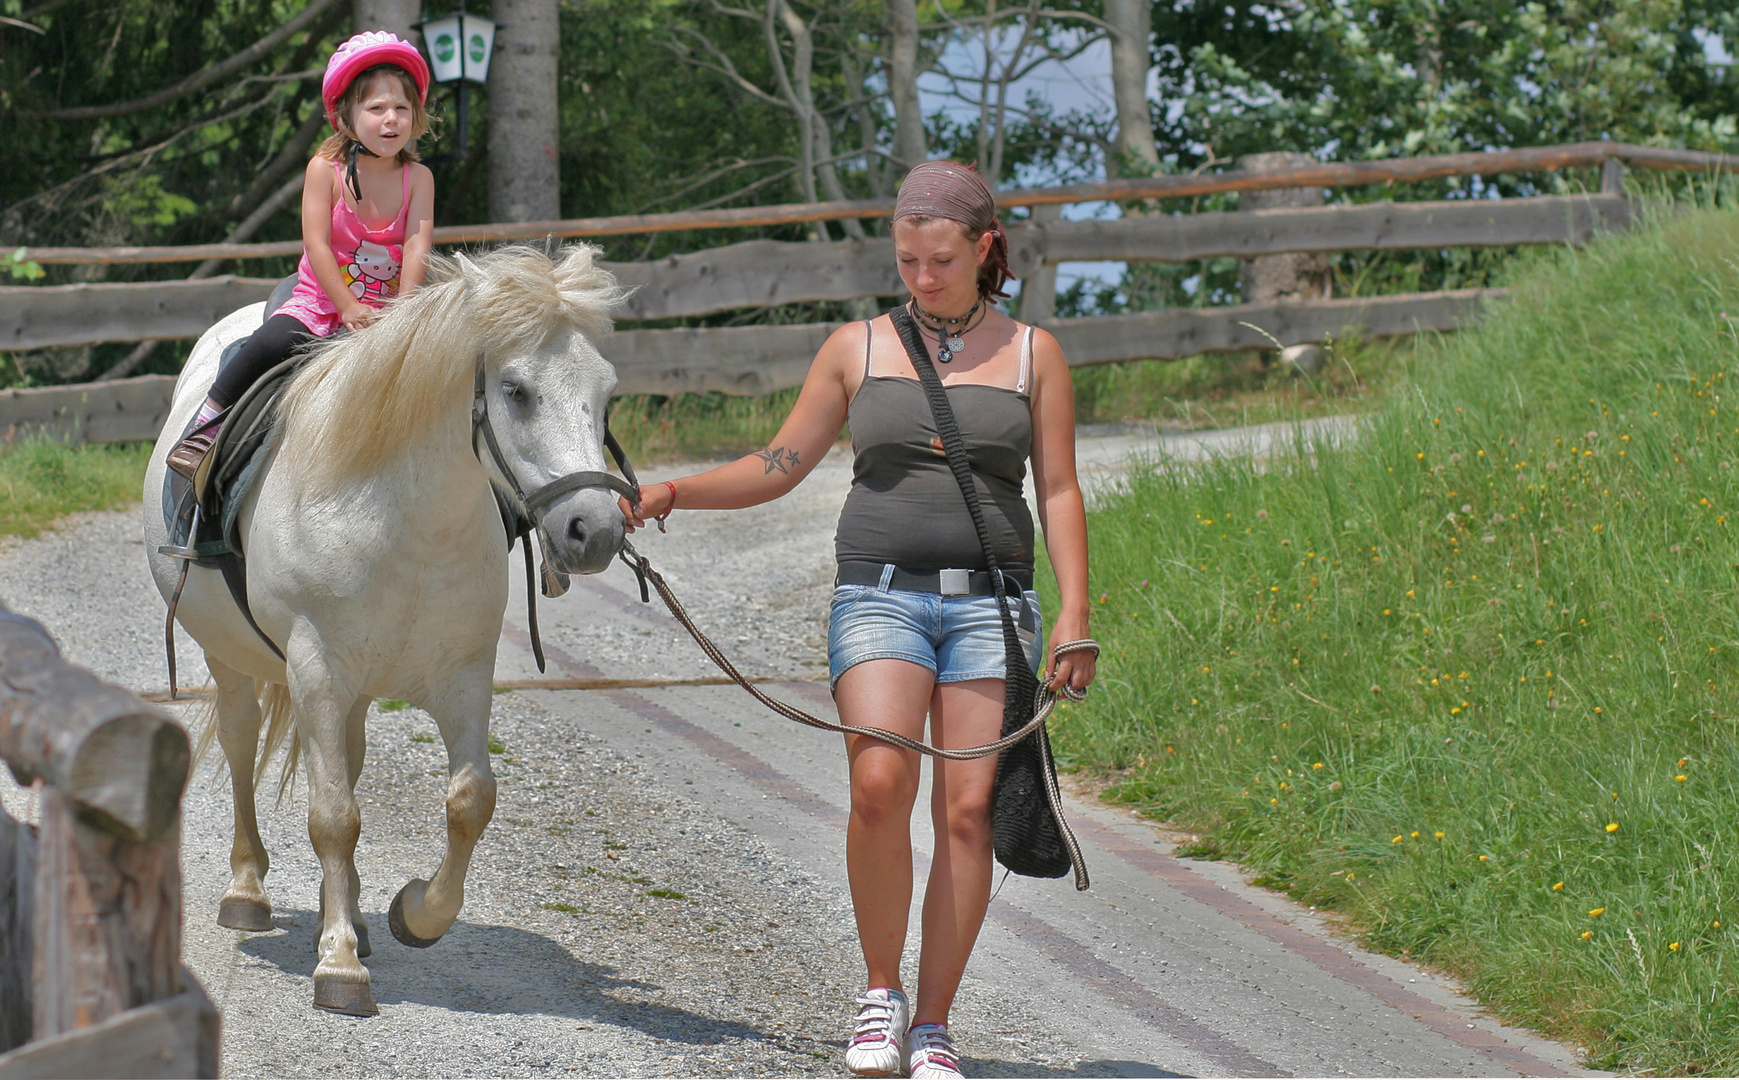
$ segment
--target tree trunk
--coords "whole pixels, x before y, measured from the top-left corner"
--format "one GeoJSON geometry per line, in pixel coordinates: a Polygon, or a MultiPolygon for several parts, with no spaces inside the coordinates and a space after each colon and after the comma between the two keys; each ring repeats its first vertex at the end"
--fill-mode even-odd
{"type": "Polygon", "coordinates": [[[901,173],[927,160],[928,155],[927,141],[916,83],[919,36],[916,0],[888,0],[889,32],[889,91],[896,119],[894,156],[901,173]]]}
{"type": "Polygon", "coordinates": [[[371,30],[386,30],[413,44],[418,43],[411,24],[419,20],[421,12],[420,0],[355,0],[355,29],[358,33],[371,30]]]}
{"type": "Polygon", "coordinates": [[[1159,173],[1159,162],[1153,138],[1152,121],[1146,88],[1150,68],[1151,4],[1146,0],[1105,0],[1105,18],[1114,27],[1110,37],[1113,85],[1117,120],[1117,134],[1108,172],[1111,177],[1153,175],[1159,173]]]}
{"type": "Polygon", "coordinates": [[[558,157],[559,140],[557,99],[559,42],[559,6],[556,0],[495,0],[494,16],[502,25],[497,33],[488,86],[489,218],[496,223],[555,220],[561,217],[558,157]]]}

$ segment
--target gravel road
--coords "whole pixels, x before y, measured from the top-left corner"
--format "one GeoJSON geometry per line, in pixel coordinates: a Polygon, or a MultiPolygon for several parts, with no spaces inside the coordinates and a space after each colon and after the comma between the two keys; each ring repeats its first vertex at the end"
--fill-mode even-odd
{"type": "MultiPolygon", "coordinates": [[[[228,1075],[837,1075],[860,972],[842,860],[847,775],[837,740],[781,721],[731,686],[664,686],[589,692],[525,689],[497,694],[493,716],[500,793],[495,820],[478,847],[459,924],[432,950],[405,949],[386,932],[385,909],[403,881],[432,872],[441,852],[445,763],[431,720],[413,707],[371,712],[360,798],[365,828],[357,859],[375,952],[368,962],[381,1016],[360,1021],[310,1007],[318,880],[299,786],[274,807],[270,784],[260,801],[277,929],[260,935],[221,930],[213,919],[228,878],[229,785],[208,760],[187,791],[184,828],[185,958],[224,1013],[223,1068],[228,1075]]],[[[1245,883],[1234,867],[1180,860],[1159,830],[1083,797],[1072,812],[1094,874],[1093,891],[1011,877],[1001,889],[961,992],[953,1024],[969,1075],[1583,1075],[1566,1048],[1486,1018],[1448,983],[1399,962],[1358,951],[1308,911],[1245,883]]],[[[676,515],[669,534],[635,538],[719,642],[797,705],[829,715],[824,650],[832,533],[850,464],[836,451],[792,497],[748,512],[676,515]]],[[[0,545],[0,594],[13,609],[45,621],[71,659],[138,691],[163,689],[162,605],[147,577],[135,511],[80,516],[41,538],[0,545]]],[[[631,575],[618,566],[539,608],[553,678],[691,679],[715,673],[664,611],[640,606],[631,575]]],[[[1200,437],[1104,430],[1082,439],[1083,475],[1109,485],[1131,451],[1186,459],[1231,450],[1261,454],[1275,432],[1255,429],[1200,437]]],[[[505,621],[498,680],[539,679],[525,641],[524,598],[516,591],[505,621]]],[[[16,817],[33,817],[33,795],[0,779],[0,800],[16,817]]],[[[183,684],[204,681],[197,647],[181,637],[183,684]]],[[[1325,422],[1326,437],[1345,436],[1345,422],[1325,422]]],[[[927,825],[914,838],[927,859],[927,825]]]]}

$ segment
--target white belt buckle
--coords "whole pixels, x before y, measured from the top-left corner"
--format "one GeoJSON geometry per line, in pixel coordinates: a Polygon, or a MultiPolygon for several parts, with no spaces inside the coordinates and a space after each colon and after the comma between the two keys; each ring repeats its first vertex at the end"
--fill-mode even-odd
{"type": "Polygon", "coordinates": [[[966,595],[970,593],[970,571],[965,569],[941,569],[939,573],[939,590],[941,595],[948,596],[966,595]]]}

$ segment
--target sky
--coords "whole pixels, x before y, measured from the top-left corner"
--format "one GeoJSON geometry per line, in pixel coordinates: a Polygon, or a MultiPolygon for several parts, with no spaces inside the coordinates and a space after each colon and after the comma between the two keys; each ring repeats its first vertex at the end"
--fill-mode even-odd
{"type": "MultiPolygon", "coordinates": [[[[1109,44],[1102,39],[1066,62],[1048,62],[1011,86],[1010,102],[1023,102],[1031,91],[1048,101],[1059,114],[1073,110],[1094,111],[1110,115],[1114,108],[1109,44]]],[[[947,95],[948,80],[929,72],[918,79],[920,102],[926,117],[942,112],[964,124],[976,121],[977,107],[947,95]]],[[[1126,266],[1122,262],[1062,263],[1058,269],[1057,289],[1061,291],[1085,276],[1111,285],[1121,280],[1126,266]]],[[[982,72],[983,50],[976,41],[955,41],[943,55],[940,63],[959,78],[982,72]]],[[[1073,220],[1120,216],[1116,205],[1097,202],[1065,205],[1063,218],[1073,220]]],[[[1037,173],[1019,177],[1022,185],[1043,185],[1053,178],[1037,173]]],[[[1089,179],[1104,180],[1102,167],[1089,179]]]]}

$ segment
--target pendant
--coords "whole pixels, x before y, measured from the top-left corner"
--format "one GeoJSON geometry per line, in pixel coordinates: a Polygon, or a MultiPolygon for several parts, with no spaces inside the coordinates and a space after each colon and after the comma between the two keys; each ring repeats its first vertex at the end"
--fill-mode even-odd
{"type": "Polygon", "coordinates": [[[964,349],[964,343],[961,337],[954,335],[948,338],[946,345],[949,352],[956,355],[964,349]]]}
{"type": "Polygon", "coordinates": [[[950,362],[953,357],[952,351],[949,348],[945,347],[939,350],[937,358],[939,363],[946,364],[950,362]]]}

